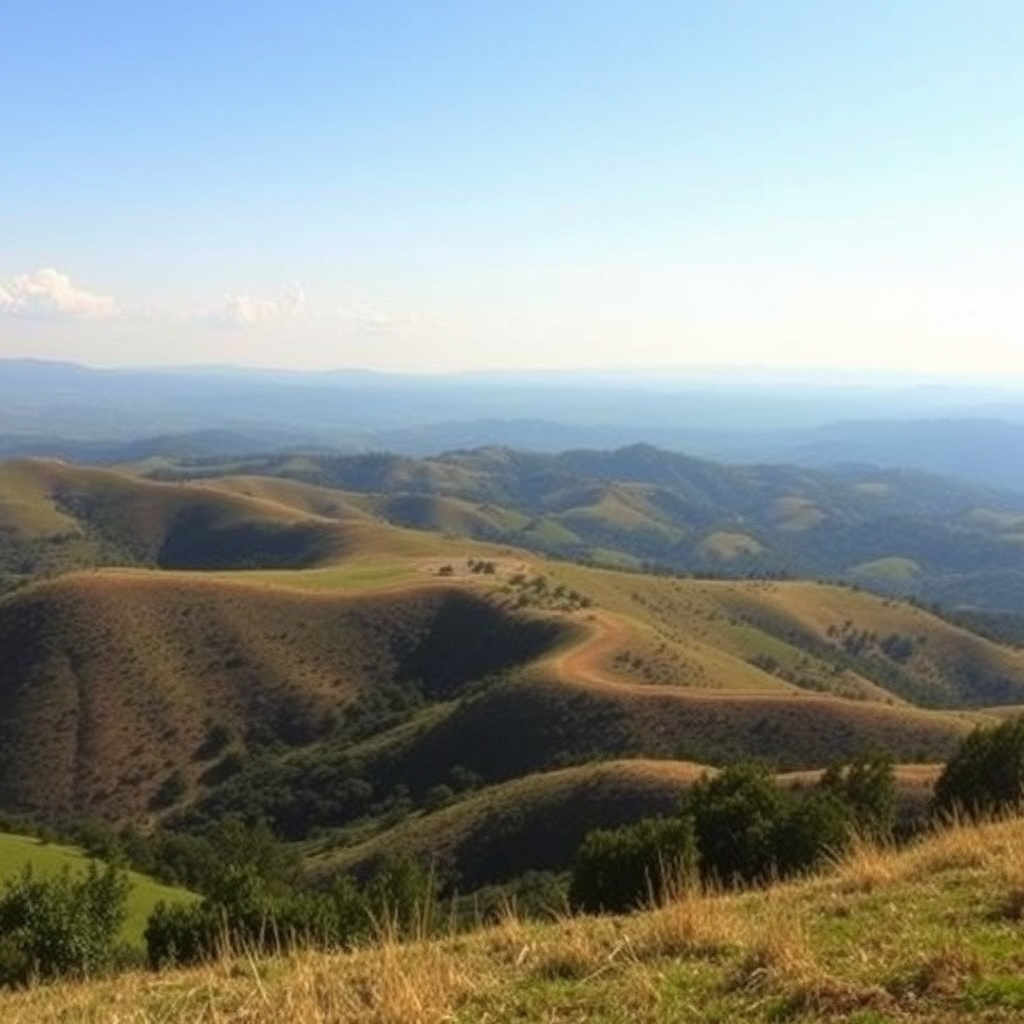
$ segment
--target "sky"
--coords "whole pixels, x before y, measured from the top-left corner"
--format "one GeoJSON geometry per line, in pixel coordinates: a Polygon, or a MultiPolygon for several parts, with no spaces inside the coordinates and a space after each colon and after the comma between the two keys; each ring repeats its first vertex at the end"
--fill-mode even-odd
{"type": "Polygon", "coordinates": [[[95,365],[227,363],[289,368],[364,368],[423,371],[574,368],[794,367],[1024,376],[1024,4],[1017,0],[372,0],[151,0],[0,0],[0,356],[69,359],[95,365]]]}

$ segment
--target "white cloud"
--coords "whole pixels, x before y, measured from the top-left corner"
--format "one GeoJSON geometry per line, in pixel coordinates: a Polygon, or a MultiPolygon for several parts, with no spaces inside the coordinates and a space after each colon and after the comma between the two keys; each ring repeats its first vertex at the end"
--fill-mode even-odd
{"type": "Polygon", "coordinates": [[[42,268],[31,273],[15,275],[8,283],[0,283],[0,316],[47,320],[88,319],[105,319],[118,316],[118,305],[112,297],[91,292],[76,286],[68,276],[53,268],[42,268]]]}
{"type": "Polygon", "coordinates": [[[304,288],[296,282],[280,299],[271,299],[243,294],[229,294],[215,307],[202,314],[199,319],[208,325],[221,328],[239,328],[258,325],[271,324],[293,323],[300,319],[306,307],[306,297],[304,288]]]}

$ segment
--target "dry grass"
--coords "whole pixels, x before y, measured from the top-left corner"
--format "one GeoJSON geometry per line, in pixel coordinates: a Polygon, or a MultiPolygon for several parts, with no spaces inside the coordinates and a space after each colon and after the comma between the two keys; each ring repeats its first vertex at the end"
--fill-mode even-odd
{"type": "Polygon", "coordinates": [[[636,920],[631,945],[637,956],[644,960],[666,957],[701,956],[717,956],[740,946],[746,934],[745,923],[738,914],[732,900],[725,894],[688,887],[636,920]]]}
{"type": "Polygon", "coordinates": [[[848,849],[838,858],[834,877],[830,881],[837,890],[847,892],[869,892],[893,883],[904,869],[905,858],[892,848],[874,843],[862,838],[856,838],[848,849]]]}
{"type": "Polygon", "coordinates": [[[793,987],[801,987],[820,977],[822,973],[810,940],[808,926],[802,909],[781,899],[784,890],[768,889],[758,921],[747,920],[743,946],[743,954],[733,983],[742,988],[775,990],[793,987]]]}
{"type": "Polygon", "coordinates": [[[184,975],[155,976],[138,974],[121,977],[115,982],[55,986],[7,996],[3,1003],[4,1024],[176,1024],[292,1024],[432,1024],[450,1019],[460,1000],[480,989],[482,978],[470,974],[458,960],[437,944],[401,946],[386,942],[372,950],[349,955],[342,963],[337,955],[306,953],[286,957],[270,964],[232,960],[184,975]]]}
{"type": "Polygon", "coordinates": [[[1005,830],[1014,828],[1014,822],[974,822],[967,820],[951,820],[904,849],[858,837],[836,861],[834,873],[822,881],[839,892],[871,892],[905,879],[926,880],[942,873],[956,870],[990,868],[1002,872],[1012,870],[1014,879],[1024,885],[1024,860],[1013,843],[1007,840],[1005,830]]]}
{"type": "Polygon", "coordinates": [[[1009,919],[1016,921],[1024,920],[1024,846],[1014,842],[1006,852],[1002,860],[1000,882],[1005,891],[1004,912],[1009,919]]]}
{"type": "Polygon", "coordinates": [[[909,989],[918,997],[927,995],[950,996],[959,993],[967,982],[981,977],[983,970],[982,960],[977,952],[955,944],[946,944],[921,956],[919,965],[911,976],[909,989]]]}
{"type": "Polygon", "coordinates": [[[46,987],[0,996],[0,1018],[7,1024],[279,1024],[496,1024],[503,1021],[592,1022],[596,1024],[749,1021],[878,1021],[1012,1024],[1019,1020],[1019,946],[1011,923],[994,917],[980,894],[1020,883],[1024,821],[957,825],[904,851],[878,850],[874,861],[863,846],[851,862],[870,883],[845,890],[843,915],[835,915],[834,894],[848,884],[853,868],[846,862],[829,875],[746,893],[682,891],[664,905],[630,917],[566,918],[549,926],[523,921],[510,909],[497,924],[475,933],[401,943],[385,929],[374,946],[345,954],[303,953],[265,961],[236,956],[199,970],[157,975],[133,974],[109,981],[46,987]],[[899,936],[879,932],[879,916],[901,923],[899,936]],[[974,1014],[972,999],[986,999],[984,1015],[974,1014]]]}

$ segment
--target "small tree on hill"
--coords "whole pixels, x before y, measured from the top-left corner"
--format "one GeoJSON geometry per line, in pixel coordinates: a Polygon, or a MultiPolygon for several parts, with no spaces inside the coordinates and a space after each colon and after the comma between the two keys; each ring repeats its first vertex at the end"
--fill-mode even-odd
{"type": "Polygon", "coordinates": [[[674,887],[691,881],[696,877],[697,855],[693,822],[688,816],[662,819],[650,818],[616,829],[598,829],[589,833],[577,853],[573,867],[569,902],[583,910],[593,912],[623,912],[663,898],[674,887]]]}
{"type": "Polygon", "coordinates": [[[843,799],[826,789],[799,797],[780,787],[766,768],[758,764],[742,763],[730,766],[714,777],[706,777],[693,787],[685,808],[694,818],[702,875],[726,884],[757,883],[811,869],[847,844],[852,830],[851,813],[843,799]]]}
{"type": "Polygon", "coordinates": [[[1024,802],[1024,717],[1008,720],[993,728],[976,730],[965,738],[950,759],[936,784],[934,806],[937,811],[947,813],[957,809],[974,817],[1006,810],[1019,810],[1024,802]]]}
{"type": "Polygon", "coordinates": [[[835,796],[847,807],[854,826],[857,830],[874,839],[885,839],[891,835],[896,823],[897,795],[892,760],[884,755],[873,754],[859,757],[847,766],[833,764],[824,773],[820,782],[820,789],[835,796]]]}
{"type": "Polygon", "coordinates": [[[763,881],[779,871],[777,841],[792,800],[778,787],[767,769],[759,765],[744,763],[728,767],[715,776],[702,778],[692,789],[686,806],[694,821],[703,874],[725,883],[763,881]]]}

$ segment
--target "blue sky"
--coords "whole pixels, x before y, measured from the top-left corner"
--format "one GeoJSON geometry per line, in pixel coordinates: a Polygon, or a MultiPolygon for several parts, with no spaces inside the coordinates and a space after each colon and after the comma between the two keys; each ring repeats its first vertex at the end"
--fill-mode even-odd
{"type": "Polygon", "coordinates": [[[0,163],[0,353],[108,363],[234,362],[273,366],[353,366],[431,370],[470,368],[765,365],[1024,373],[1024,5],[1017,0],[798,0],[423,2],[118,2],[6,0],[0,25],[4,155],[0,163]]]}

